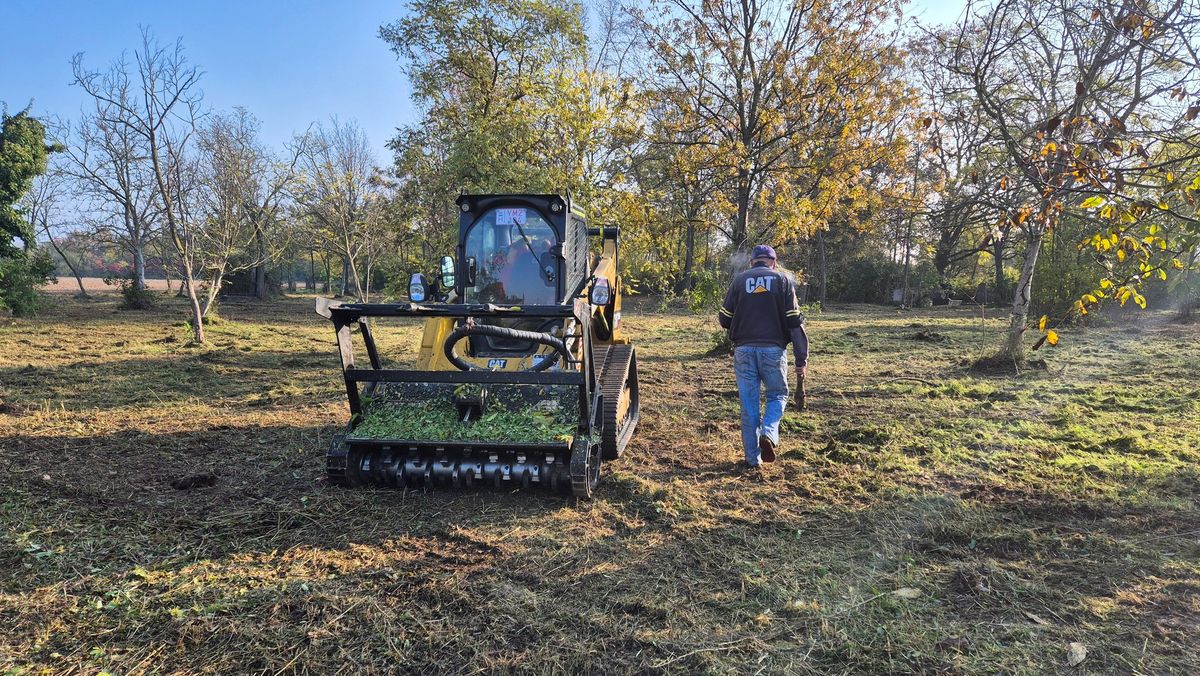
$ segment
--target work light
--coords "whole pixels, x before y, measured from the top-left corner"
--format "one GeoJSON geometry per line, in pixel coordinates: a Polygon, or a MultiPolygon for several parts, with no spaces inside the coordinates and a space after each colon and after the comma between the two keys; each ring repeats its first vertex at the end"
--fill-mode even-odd
{"type": "Polygon", "coordinates": [[[603,306],[608,304],[611,298],[611,289],[607,278],[597,278],[593,284],[591,292],[591,304],[599,306],[603,306]]]}

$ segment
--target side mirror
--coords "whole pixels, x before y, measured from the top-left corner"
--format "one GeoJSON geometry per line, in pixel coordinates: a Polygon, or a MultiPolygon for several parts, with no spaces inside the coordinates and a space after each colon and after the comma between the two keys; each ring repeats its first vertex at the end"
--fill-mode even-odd
{"type": "Polygon", "coordinates": [[[440,260],[440,279],[442,288],[447,289],[453,289],[455,286],[455,264],[454,259],[450,256],[443,256],[440,260]]]}
{"type": "Polygon", "coordinates": [[[467,258],[464,273],[465,277],[464,281],[466,285],[471,286],[475,285],[477,270],[477,262],[476,258],[472,256],[467,258]]]}
{"type": "Polygon", "coordinates": [[[420,303],[426,300],[428,293],[428,286],[422,273],[413,273],[410,278],[408,293],[410,301],[414,303],[420,303]]]}

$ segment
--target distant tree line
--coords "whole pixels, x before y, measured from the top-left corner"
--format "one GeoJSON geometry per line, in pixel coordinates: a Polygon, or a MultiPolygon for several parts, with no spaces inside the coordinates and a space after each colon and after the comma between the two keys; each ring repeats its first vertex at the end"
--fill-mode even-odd
{"type": "Polygon", "coordinates": [[[147,32],[132,56],[101,68],[73,59],[75,80],[92,102],[79,118],[50,124],[50,172],[17,194],[22,232],[54,249],[62,265],[86,268],[119,253],[128,270],[127,301],[143,303],[147,269],[171,276],[188,298],[195,340],[203,340],[203,322],[230,288],[265,298],[287,280],[362,299],[398,296],[410,271],[429,271],[454,245],[457,192],[571,192],[597,222],[622,226],[627,278],[633,291],[685,296],[696,309],[712,303],[751,245],[776,244],[809,302],[987,302],[1012,307],[1002,357],[1020,361],[1029,345],[1057,341],[1056,326],[1096,311],[1105,301],[1142,306],[1188,296],[1200,238],[1194,199],[1200,180],[1197,158],[1197,7],[1191,2],[1152,5],[1136,0],[999,0],[971,4],[953,26],[922,26],[906,19],[895,0],[652,0],[638,4],[601,0],[587,8],[569,0],[412,0],[404,17],[379,29],[409,80],[420,117],[390,140],[391,163],[383,167],[353,122],[317,123],[280,149],[263,147],[258,120],[248,110],[212,111],[203,106],[200,72],[177,42],[164,46],[147,32]]]}

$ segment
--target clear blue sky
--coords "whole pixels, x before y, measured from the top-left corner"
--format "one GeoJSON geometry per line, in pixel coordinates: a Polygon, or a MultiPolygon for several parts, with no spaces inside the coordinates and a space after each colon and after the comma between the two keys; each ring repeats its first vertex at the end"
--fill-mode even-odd
{"type": "Polygon", "coordinates": [[[390,158],[384,146],[396,126],[414,119],[407,83],[394,56],[377,36],[379,26],[401,16],[402,2],[379,0],[326,1],[314,0],[199,0],[184,3],[167,0],[10,0],[5,2],[4,25],[0,30],[0,98],[12,111],[21,109],[32,99],[34,113],[76,117],[85,97],[71,84],[70,57],[84,51],[86,65],[100,69],[140,44],[139,25],[149,26],[163,43],[181,37],[189,59],[205,71],[201,83],[207,105],[220,111],[243,105],[263,122],[263,139],[277,148],[312,122],[331,118],[358,120],[383,164],[390,158]]]}
{"type": "MultiPolygon", "coordinates": [[[[124,51],[132,51],[140,42],[139,25],[149,26],[163,43],[181,37],[190,60],[202,67],[205,101],[215,110],[244,106],[263,122],[263,140],[277,148],[312,122],[330,119],[356,120],[367,134],[381,164],[391,159],[384,146],[396,127],[415,120],[415,112],[409,100],[409,88],[392,53],[377,36],[379,26],[400,17],[405,9],[401,0],[351,0],[343,2],[312,0],[196,0],[187,3],[167,0],[6,0],[0,36],[0,98],[13,112],[33,101],[34,114],[74,118],[85,99],[71,84],[70,59],[77,51],[85,53],[85,63],[94,68],[104,68],[124,51]]],[[[908,13],[932,24],[955,19],[966,0],[917,0],[908,6],[908,13]]]]}

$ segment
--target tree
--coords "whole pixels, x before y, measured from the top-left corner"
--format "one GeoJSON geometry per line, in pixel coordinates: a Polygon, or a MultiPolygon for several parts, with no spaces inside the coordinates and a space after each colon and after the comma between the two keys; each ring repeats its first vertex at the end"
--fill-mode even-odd
{"type": "Polygon", "coordinates": [[[296,190],[296,199],[301,215],[310,220],[315,238],[323,247],[343,260],[345,282],[353,284],[355,294],[360,303],[368,299],[370,272],[381,250],[384,223],[380,213],[380,184],[367,138],[355,123],[340,123],[335,120],[329,125],[317,125],[300,162],[302,172],[296,190]]]}
{"type": "Polygon", "coordinates": [[[720,177],[722,187],[717,199],[730,216],[724,231],[734,249],[744,250],[749,242],[765,238],[788,239],[823,228],[836,211],[867,195],[859,182],[865,168],[904,153],[883,146],[870,129],[875,121],[897,117],[911,97],[895,71],[901,55],[893,44],[895,36],[882,26],[898,7],[888,0],[788,2],[784,0],[715,1],[661,0],[650,13],[638,13],[650,47],[652,69],[647,87],[663,100],[662,110],[683,112],[672,119],[661,142],[695,146],[707,170],[720,177]]]}
{"type": "Polygon", "coordinates": [[[286,160],[280,162],[258,143],[257,136],[261,123],[243,108],[237,108],[232,113],[212,116],[200,132],[197,146],[199,153],[202,208],[202,225],[199,229],[199,242],[208,289],[202,310],[202,315],[208,315],[227,275],[244,270],[252,270],[252,293],[260,299],[266,296],[266,267],[287,248],[288,239],[282,215],[286,197],[297,175],[299,160],[305,148],[305,136],[291,146],[286,160]]]}
{"type": "Polygon", "coordinates": [[[63,172],[73,180],[84,214],[83,220],[100,240],[114,243],[130,255],[133,269],[132,281],[136,290],[145,291],[147,250],[158,233],[161,207],[144,134],[122,121],[127,115],[123,109],[135,107],[137,94],[127,76],[115,77],[117,70],[124,74],[129,66],[123,57],[113,66],[114,78],[106,84],[106,97],[92,96],[90,108],[83,112],[77,124],[62,123],[55,132],[65,148],[65,160],[62,165],[63,172]]]}
{"type": "Polygon", "coordinates": [[[0,118],[0,307],[7,307],[17,314],[27,314],[36,309],[36,286],[47,278],[52,269],[48,257],[35,253],[35,230],[24,209],[18,204],[32,188],[36,177],[46,172],[48,154],[57,148],[46,145],[45,126],[25,110],[11,116],[5,110],[0,118]]]}
{"type": "MultiPolygon", "coordinates": [[[[395,152],[394,172],[400,184],[391,218],[399,218],[402,230],[419,234],[408,239],[414,251],[445,253],[457,218],[451,199],[460,189],[472,192],[570,192],[595,214],[607,210],[613,190],[599,188],[613,177],[615,160],[626,151],[612,142],[619,130],[637,126],[630,82],[619,76],[620,41],[610,40],[593,56],[583,24],[582,5],[564,0],[425,0],[408,4],[408,17],[382,27],[379,33],[399,57],[423,116],[418,124],[403,128],[389,144],[395,152]]],[[[601,35],[612,36],[615,29],[610,19],[601,27],[601,35]]]]}
{"type": "Polygon", "coordinates": [[[53,167],[35,181],[33,188],[26,194],[21,203],[34,233],[45,237],[45,241],[58,255],[76,279],[80,297],[88,297],[78,265],[70,259],[67,251],[62,248],[54,233],[54,229],[60,229],[63,225],[55,220],[55,215],[61,208],[65,180],[65,176],[59,167],[53,167]]]}
{"type": "Polygon", "coordinates": [[[172,245],[183,271],[185,288],[190,304],[194,343],[204,343],[203,317],[196,282],[197,259],[195,209],[195,164],[188,156],[196,129],[202,95],[198,88],[201,71],[186,60],[180,40],[170,47],[159,44],[148,30],[143,30],[141,48],[135,52],[136,70],[134,83],[124,60],[116,62],[106,71],[90,71],[84,67],[82,53],[71,60],[75,82],[104,109],[103,122],[127,131],[145,152],[165,227],[165,235],[172,245]]]}
{"type": "MultiPolygon", "coordinates": [[[[1024,235],[1024,249],[1008,332],[1000,357],[1020,362],[1025,356],[1022,338],[1028,326],[1034,273],[1045,238],[1067,212],[1093,223],[1097,232],[1090,242],[1103,269],[1101,284],[1086,302],[1093,302],[1108,295],[1145,304],[1136,287],[1144,278],[1165,273],[1169,263],[1155,257],[1173,246],[1163,229],[1176,225],[1184,231],[1195,231],[1195,220],[1162,198],[1173,186],[1180,193],[1177,179],[1198,157],[1192,124],[1200,105],[1187,109],[1180,101],[1197,88],[1198,65],[1194,49],[1200,17],[1192,3],[1151,4],[1135,0],[999,0],[991,5],[973,7],[946,43],[949,70],[967,83],[982,114],[987,118],[1004,153],[1005,175],[995,188],[1020,207],[1001,215],[1024,235]],[[1120,278],[1121,264],[1135,265],[1132,272],[1120,278]]],[[[1037,322],[1044,335],[1035,345],[1058,340],[1045,321],[1037,322]]],[[[1076,308],[1086,313],[1085,301],[1076,308]]]]}

